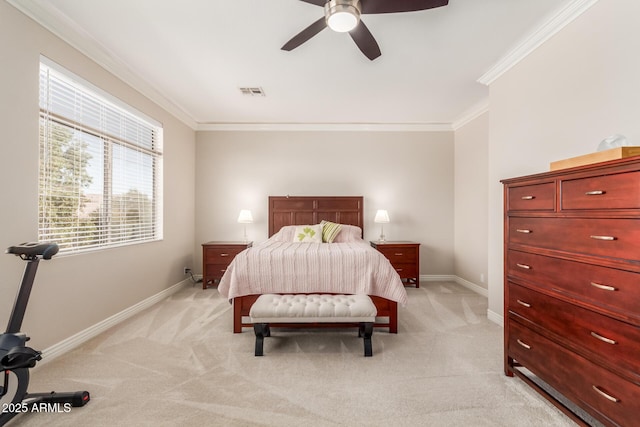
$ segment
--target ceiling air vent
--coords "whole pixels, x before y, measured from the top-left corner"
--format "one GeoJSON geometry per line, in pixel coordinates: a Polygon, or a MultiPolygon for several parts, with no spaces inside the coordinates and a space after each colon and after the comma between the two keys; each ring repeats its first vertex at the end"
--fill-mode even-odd
{"type": "Polygon", "coordinates": [[[265,94],[262,88],[260,87],[241,87],[239,88],[242,94],[248,96],[265,96],[265,94]]]}

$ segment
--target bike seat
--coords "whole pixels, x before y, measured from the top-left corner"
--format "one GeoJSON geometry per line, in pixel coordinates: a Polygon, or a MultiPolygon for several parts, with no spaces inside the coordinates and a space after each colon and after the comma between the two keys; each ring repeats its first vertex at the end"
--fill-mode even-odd
{"type": "Polygon", "coordinates": [[[18,347],[14,347],[7,352],[0,360],[0,366],[2,370],[6,370],[24,368],[31,368],[35,366],[36,362],[42,359],[41,352],[40,352],[29,347],[20,346],[18,347]]]}
{"type": "Polygon", "coordinates": [[[6,251],[6,253],[17,255],[24,259],[34,259],[39,256],[46,260],[50,259],[58,252],[59,248],[56,243],[42,242],[43,243],[35,242],[29,242],[9,247],[6,251]]]}

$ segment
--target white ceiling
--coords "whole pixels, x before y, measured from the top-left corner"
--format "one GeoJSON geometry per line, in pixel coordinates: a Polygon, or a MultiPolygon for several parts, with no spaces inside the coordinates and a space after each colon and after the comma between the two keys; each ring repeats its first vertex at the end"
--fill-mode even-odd
{"type": "Polygon", "coordinates": [[[487,104],[488,87],[477,80],[525,42],[533,50],[537,38],[554,33],[549,28],[586,0],[450,0],[448,6],[420,12],[362,16],[380,46],[383,55],[372,62],[362,55],[348,35],[326,29],[306,43],[291,52],[279,50],[285,42],[323,15],[323,8],[295,0],[7,0],[197,130],[219,126],[266,125],[332,125],[451,126],[487,104]],[[266,97],[243,96],[238,87],[263,87],[266,97]]]}

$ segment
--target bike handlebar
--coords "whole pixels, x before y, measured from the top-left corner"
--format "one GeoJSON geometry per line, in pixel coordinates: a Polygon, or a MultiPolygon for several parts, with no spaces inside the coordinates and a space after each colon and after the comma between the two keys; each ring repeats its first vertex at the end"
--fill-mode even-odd
{"type": "Polygon", "coordinates": [[[41,243],[35,242],[28,242],[7,248],[6,253],[17,255],[24,259],[34,259],[40,256],[41,257],[46,260],[51,259],[59,250],[57,243],[51,243],[45,242],[41,243]]]}

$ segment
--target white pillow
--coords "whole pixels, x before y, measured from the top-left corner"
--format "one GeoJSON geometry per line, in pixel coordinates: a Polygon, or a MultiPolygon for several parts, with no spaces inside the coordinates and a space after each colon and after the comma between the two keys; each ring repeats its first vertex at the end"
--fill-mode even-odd
{"type": "Polygon", "coordinates": [[[318,224],[316,225],[306,225],[296,226],[295,232],[293,237],[293,241],[296,242],[322,243],[322,226],[318,224]]]}
{"type": "Polygon", "coordinates": [[[342,224],[341,231],[335,238],[332,243],[357,242],[363,242],[362,235],[362,230],[360,227],[342,224]]]}

